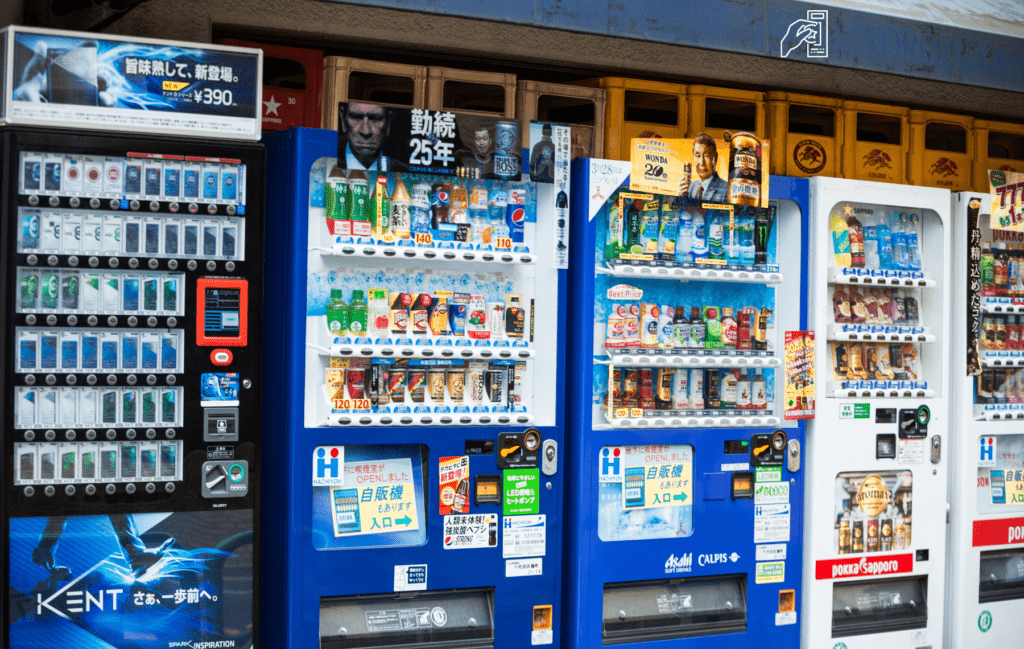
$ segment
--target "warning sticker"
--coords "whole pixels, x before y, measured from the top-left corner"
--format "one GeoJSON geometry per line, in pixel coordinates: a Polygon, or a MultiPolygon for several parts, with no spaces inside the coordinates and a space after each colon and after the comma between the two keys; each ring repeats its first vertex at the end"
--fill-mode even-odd
{"type": "Polygon", "coordinates": [[[478,514],[476,515],[452,515],[444,516],[444,522],[443,545],[444,549],[463,549],[496,547],[498,531],[498,514],[478,514]]]}
{"type": "Polygon", "coordinates": [[[503,539],[502,544],[503,557],[529,557],[544,556],[546,552],[546,515],[532,515],[528,516],[504,516],[503,521],[503,539]]]}
{"type": "Polygon", "coordinates": [[[417,565],[394,565],[394,592],[419,591],[425,591],[427,588],[427,564],[421,564],[417,565]]]}
{"type": "Polygon", "coordinates": [[[406,629],[425,628],[432,628],[430,609],[425,608],[365,611],[367,630],[372,633],[388,631],[398,631],[406,629]]]}
{"type": "Polygon", "coordinates": [[[755,584],[779,583],[783,582],[785,578],[785,563],[781,561],[777,562],[771,562],[757,563],[755,566],[755,584]]]}
{"type": "Polygon", "coordinates": [[[789,504],[770,504],[766,505],[755,505],[754,532],[754,543],[785,542],[790,541],[790,520],[791,508],[789,504]]]}
{"type": "Polygon", "coordinates": [[[539,557],[527,559],[510,559],[506,560],[506,577],[515,577],[538,576],[542,575],[542,565],[543,559],[539,557]]]}
{"type": "Polygon", "coordinates": [[[924,460],[925,439],[900,439],[898,442],[898,456],[897,454],[898,463],[902,465],[907,464],[922,464],[924,460]]]}

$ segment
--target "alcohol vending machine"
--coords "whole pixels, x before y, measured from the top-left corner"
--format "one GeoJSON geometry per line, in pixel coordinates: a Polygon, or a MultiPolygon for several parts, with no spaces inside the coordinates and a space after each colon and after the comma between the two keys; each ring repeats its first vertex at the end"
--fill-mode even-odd
{"type": "Polygon", "coordinates": [[[3,420],[2,563],[5,622],[0,645],[16,649],[64,647],[160,649],[173,646],[252,648],[258,597],[258,494],[263,217],[262,212],[264,151],[257,143],[226,139],[258,139],[259,51],[141,42],[16,29],[7,31],[3,50],[8,58],[6,125],[0,132],[2,187],[0,227],[3,341],[0,347],[0,404],[3,420]],[[160,92],[161,75],[137,74],[139,60],[183,76],[190,91],[221,90],[222,84],[194,80],[200,65],[232,68],[235,108],[211,111],[160,92]],[[21,126],[32,121],[57,123],[69,130],[21,126]],[[30,88],[33,73],[45,69],[44,79],[30,88]]]}
{"type": "Polygon", "coordinates": [[[802,550],[803,422],[787,417],[811,412],[803,385],[814,379],[802,331],[807,180],[772,178],[770,207],[731,206],[631,190],[630,162],[583,159],[574,166],[572,286],[571,308],[583,322],[572,341],[570,467],[568,581],[576,586],[567,593],[568,646],[581,648],[607,645],[693,647],[798,647],[802,550]]]}
{"type": "Polygon", "coordinates": [[[954,420],[961,433],[951,449],[952,460],[949,573],[947,596],[952,614],[947,621],[947,647],[1010,646],[1020,641],[1020,614],[1024,606],[1024,397],[1024,350],[1020,344],[1024,296],[1021,260],[1024,238],[1019,231],[1001,228],[998,219],[992,220],[992,199],[988,194],[957,193],[952,195],[954,273],[952,371],[954,420]]]}
{"type": "Polygon", "coordinates": [[[947,464],[950,425],[948,397],[950,260],[949,192],[945,190],[813,177],[810,187],[810,326],[815,330],[820,368],[816,381],[818,412],[808,428],[803,634],[807,646],[853,649],[890,645],[939,649],[942,643],[947,464]]]}
{"type": "Polygon", "coordinates": [[[565,276],[558,263],[568,251],[568,133],[561,128],[547,142],[565,150],[546,162],[554,183],[534,184],[525,168],[520,179],[518,121],[431,111],[394,111],[369,104],[341,105],[343,132],[298,128],[268,136],[271,207],[278,218],[271,230],[269,297],[281,307],[268,321],[266,346],[272,357],[264,371],[277,396],[265,440],[277,461],[267,468],[278,487],[263,510],[270,525],[266,588],[276,594],[266,600],[264,643],[277,647],[514,647],[561,643],[560,616],[565,276]],[[379,156],[362,165],[353,130],[343,131],[358,110],[390,132],[379,156]],[[482,142],[481,165],[473,169],[463,142],[482,142]],[[431,150],[450,161],[423,158],[431,150]]]}

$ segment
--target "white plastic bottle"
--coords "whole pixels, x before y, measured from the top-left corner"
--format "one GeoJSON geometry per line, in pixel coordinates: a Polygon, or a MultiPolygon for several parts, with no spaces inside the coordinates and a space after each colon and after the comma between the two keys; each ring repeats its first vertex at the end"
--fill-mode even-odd
{"type": "Polygon", "coordinates": [[[695,410],[704,410],[703,386],[704,376],[704,369],[695,368],[690,370],[689,385],[689,408],[695,410]]]}
{"type": "Polygon", "coordinates": [[[686,410],[690,409],[688,371],[686,368],[677,368],[674,374],[673,389],[673,398],[672,405],[674,410],[686,410]]]}

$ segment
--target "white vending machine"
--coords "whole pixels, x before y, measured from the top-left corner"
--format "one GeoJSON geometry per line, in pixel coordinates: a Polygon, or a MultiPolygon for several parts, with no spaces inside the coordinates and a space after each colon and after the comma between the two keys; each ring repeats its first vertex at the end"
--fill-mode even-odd
{"type": "Polygon", "coordinates": [[[802,638],[806,647],[842,649],[876,649],[881,646],[938,649],[942,646],[947,477],[945,446],[949,438],[949,259],[949,191],[833,178],[812,178],[810,189],[809,327],[815,331],[817,413],[808,426],[802,638]]]}
{"type": "Polygon", "coordinates": [[[1021,617],[1024,612],[1024,346],[1024,276],[1024,233],[991,227],[991,198],[988,194],[959,193],[952,195],[954,276],[952,387],[954,420],[959,434],[951,449],[952,475],[947,594],[951,612],[945,629],[948,647],[1006,647],[1022,645],[1021,617]]]}

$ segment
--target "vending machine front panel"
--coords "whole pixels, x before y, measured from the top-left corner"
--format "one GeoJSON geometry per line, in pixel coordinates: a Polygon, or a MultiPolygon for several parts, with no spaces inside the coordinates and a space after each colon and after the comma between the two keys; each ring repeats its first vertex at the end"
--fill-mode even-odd
{"type": "Polygon", "coordinates": [[[803,642],[833,646],[837,637],[850,649],[867,648],[882,642],[939,647],[942,642],[947,466],[949,451],[949,259],[950,225],[946,190],[821,178],[810,180],[811,277],[809,318],[816,335],[816,355],[821,365],[816,385],[818,412],[808,427],[807,454],[808,478],[804,585],[803,642]]]}
{"type": "MultiPolygon", "coordinates": [[[[203,325],[195,299],[204,283],[242,286],[254,296],[262,295],[262,192],[264,153],[259,145],[172,141],[150,136],[123,138],[89,133],[57,134],[41,130],[8,128],[0,133],[5,186],[12,188],[2,201],[3,299],[0,312],[6,325],[0,395],[5,432],[2,537],[6,582],[4,602],[8,617],[3,646],[19,649],[65,645],[127,648],[211,644],[252,647],[257,626],[259,529],[260,349],[243,339],[219,339],[215,350],[203,347],[203,325]],[[208,199],[179,196],[180,168],[186,158],[248,182],[208,199]],[[233,236],[232,246],[185,253],[179,235],[201,216],[218,238],[233,236]]],[[[235,305],[234,315],[257,341],[261,337],[261,299],[235,305]]],[[[64,54],[54,60],[66,66],[74,61],[64,54]]]]}
{"type": "MultiPolygon", "coordinates": [[[[568,217],[567,185],[506,181],[488,176],[357,170],[340,151],[338,131],[294,129],[267,136],[273,176],[283,181],[269,196],[279,219],[271,238],[287,243],[268,253],[268,267],[275,268],[269,291],[283,307],[269,319],[267,346],[276,349],[266,368],[280,398],[269,418],[280,431],[267,440],[282,462],[268,469],[283,485],[266,510],[279,532],[267,541],[281,553],[281,565],[268,587],[284,599],[264,612],[268,624],[264,642],[278,646],[453,646],[506,648],[561,642],[560,614],[564,363],[565,272],[558,269],[557,221],[568,217]],[[359,618],[363,626],[338,621],[359,618]]],[[[506,119],[495,133],[513,127],[506,119]]]]}
{"type": "Polygon", "coordinates": [[[951,609],[963,612],[946,620],[946,646],[1014,642],[1018,636],[1014,621],[1024,601],[1024,435],[1019,432],[1024,415],[1024,359],[1020,331],[1024,310],[1024,290],[1020,260],[1024,239],[1019,232],[1005,229],[992,220],[993,194],[956,193],[951,196],[954,224],[953,263],[954,275],[952,372],[954,420],[966,434],[958,436],[950,450],[952,459],[947,596],[951,609]]]}
{"type": "Polygon", "coordinates": [[[796,418],[812,412],[813,360],[806,355],[801,287],[805,282],[802,255],[781,253],[784,244],[801,251],[805,229],[807,181],[773,178],[769,208],[734,208],[630,191],[628,162],[586,159],[576,162],[573,219],[573,309],[593,324],[578,328],[571,357],[573,433],[569,579],[579,586],[568,595],[569,646],[627,645],[641,647],[656,641],[674,647],[741,647],[768,636],[776,647],[799,646],[797,611],[802,556],[803,422],[796,418]],[[708,253],[706,226],[716,226],[716,250],[708,253]],[[645,215],[650,225],[644,245],[638,244],[645,215]]]}

